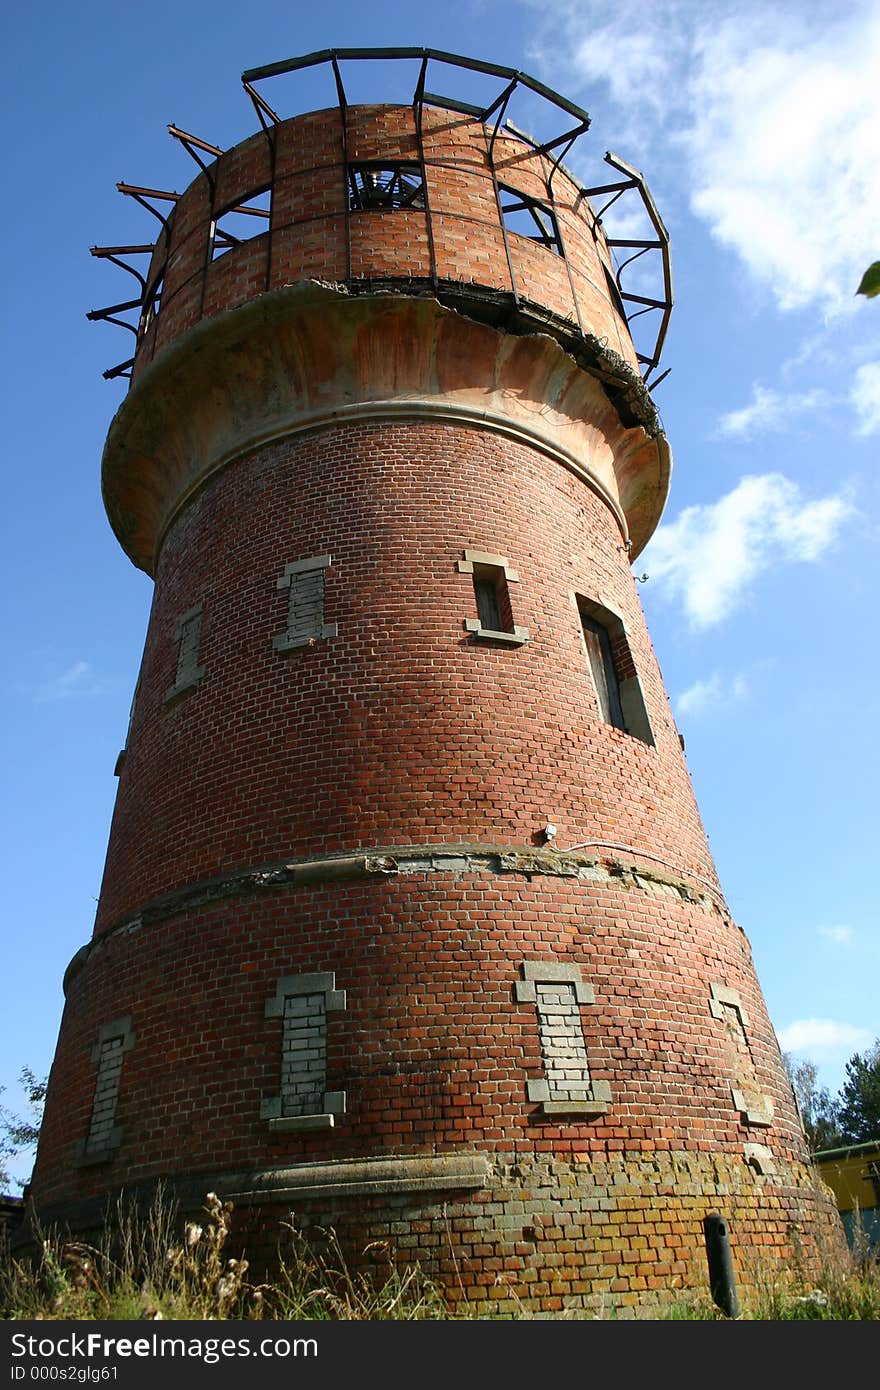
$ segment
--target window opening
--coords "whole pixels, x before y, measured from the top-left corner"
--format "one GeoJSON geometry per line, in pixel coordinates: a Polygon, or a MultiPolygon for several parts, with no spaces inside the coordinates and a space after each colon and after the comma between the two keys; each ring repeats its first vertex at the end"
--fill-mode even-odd
{"type": "Polygon", "coordinates": [[[503,572],[500,568],[482,565],[475,565],[473,579],[479,619],[483,629],[510,632],[513,628],[509,595],[503,572]]]}
{"type": "Polygon", "coordinates": [[[520,645],[529,638],[527,629],[517,626],[514,621],[508,583],[519,582],[519,575],[509,566],[505,557],[465,549],[463,559],[458,562],[458,571],[472,576],[478,618],[465,619],[465,628],[473,637],[520,645]]]}
{"type": "Polygon", "coordinates": [[[283,574],[277,581],[277,590],[289,589],[287,629],[273,638],[273,645],[277,651],[312,645],[319,639],[338,636],[337,624],[324,622],[325,571],[332,563],[331,556],[327,555],[293,562],[287,565],[283,574]]]}
{"type": "Polygon", "coordinates": [[[621,730],[626,729],[621,706],[619,688],[609,636],[606,628],[582,612],[581,618],[584,640],[600,710],[603,720],[621,730]]]}
{"type": "Polygon", "coordinates": [[[271,187],[256,192],[246,199],[226,209],[215,218],[211,225],[211,260],[215,261],[227,252],[267,230],[271,214],[271,187]]]}
{"type": "Polygon", "coordinates": [[[551,205],[503,184],[499,184],[499,199],[503,223],[506,229],[533,240],[560,256],[564,254],[556,216],[551,205]]]}
{"type": "Polygon", "coordinates": [[[145,289],[142,312],[138,328],[138,336],[143,337],[153,324],[160,311],[161,300],[164,284],[164,271],[157,276],[155,281],[145,289]]]}
{"type": "Polygon", "coordinates": [[[425,208],[424,184],[421,166],[415,162],[395,162],[391,163],[360,163],[350,164],[348,169],[350,210],[390,210],[402,208],[425,208]]]}
{"type": "Polygon", "coordinates": [[[178,660],[174,684],[166,692],[164,698],[166,702],[187,690],[197,686],[205,674],[205,667],[198,663],[202,624],[202,605],[200,604],[191,609],[180,618],[175,626],[174,636],[178,643],[178,660]]]}
{"type": "Polygon", "coordinates": [[[616,614],[602,605],[580,595],[574,595],[579,614],[582,640],[601,718],[603,722],[652,746],[655,744],[639,679],[629,646],[623,622],[616,614]]]}

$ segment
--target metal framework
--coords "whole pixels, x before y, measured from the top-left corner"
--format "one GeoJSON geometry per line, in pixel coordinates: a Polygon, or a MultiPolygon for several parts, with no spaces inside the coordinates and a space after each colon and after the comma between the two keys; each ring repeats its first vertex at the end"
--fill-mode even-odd
{"type": "MultiPolygon", "coordinates": [[[[437,107],[471,117],[486,126],[489,165],[492,172],[515,308],[520,304],[507,230],[519,231],[563,259],[567,267],[578,329],[584,331],[561,229],[553,205],[553,180],[559,168],[573,178],[562,162],[578,137],[590,127],[588,112],[522,71],[431,48],[331,48],[245,71],[240,78],[269,142],[274,171],[275,129],[283,120],[255,85],[270,79],[326,65],[331,69],[341,116],[343,155],[347,192],[346,279],[351,279],[350,214],[373,209],[420,208],[426,212],[432,285],[439,286],[424,157],[423,126],[425,106],[437,107]],[[402,161],[362,161],[349,164],[346,115],[349,105],[341,64],[362,61],[407,60],[419,64],[412,97],[419,159],[402,161]],[[548,160],[546,203],[498,180],[494,152],[502,128],[528,146],[528,152],[504,160],[504,169],[536,154],[548,160]],[[484,105],[476,104],[426,89],[431,65],[484,75],[503,84],[484,105]],[[544,100],[564,122],[562,132],[541,142],[518,129],[507,116],[512,99],[520,89],[544,100]]],[[[650,311],[661,314],[653,349],[637,355],[646,385],[659,362],[673,304],[668,235],[641,174],[610,151],[604,159],[624,177],[619,181],[588,188],[573,180],[585,199],[611,194],[594,217],[597,225],[609,207],[625,192],[636,190],[655,232],[654,238],[607,238],[609,247],[634,252],[619,264],[609,286],[628,325],[650,311]],[[627,292],[620,277],[630,264],[651,250],[662,257],[663,298],[654,298],[627,292]]],[[[154,245],[91,248],[92,254],[111,261],[138,278],[141,297],[93,311],[86,317],[126,327],[140,338],[157,311],[164,267],[159,268],[150,286],[141,273],[121,258],[125,255],[153,254],[154,245]],[[117,316],[138,309],[137,325],[117,316]]],[[[266,189],[259,189],[244,202],[216,211],[207,256],[207,263],[244,241],[219,223],[232,214],[249,214],[266,220],[271,235],[270,211],[247,204],[266,189]]],[[[215,162],[224,150],[171,124],[167,128],[205,174],[215,198],[215,162]]],[[[167,228],[169,215],[153,204],[176,203],[179,193],[119,183],[117,189],[141,204],[167,228]]],[[[103,373],[105,377],[130,376],[133,357],[103,373]]]]}
{"type": "Polygon", "coordinates": [[[351,211],[411,208],[425,209],[425,183],[420,162],[394,161],[381,162],[359,162],[348,165],[349,207],[351,211]]]}
{"type": "MultiPolygon", "coordinates": [[[[636,190],[640,195],[644,209],[656,234],[654,238],[605,238],[610,248],[632,249],[633,253],[617,266],[618,287],[628,324],[645,313],[657,311],[662,315],[651,355],[637,354],[640,362],[646,369],[642,378],[646,384],[659,363],[673,306],[673,286],[668,234],[641,173],[612,152],[605,152],[605,161],[625,176],[623,180],[582,190],[587,197],[612,194],[595,214],[597,222],[601,222],[606,210],[627,191],[636,190]],[[663,295],[661,299],[628,293],[620,282],[622,274],[626,267],[649,251],[659,251],[662,259],[663,295]],[[629,303],[643,306],[629,313],[624,306],[629,303]]],[[[655,386],[668,375],[668,370],[651,384],[655,386]]]]}

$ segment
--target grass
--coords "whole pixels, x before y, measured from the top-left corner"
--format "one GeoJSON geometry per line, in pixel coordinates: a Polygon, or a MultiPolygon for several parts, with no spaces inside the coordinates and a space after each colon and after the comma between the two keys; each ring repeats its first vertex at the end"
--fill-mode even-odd
{"type": "MultiPolygon", "coordinates": [[[[96,1246],[51,1234],[41,1234],[39,1256],[19,1260],[0,1250],[0,1319],[80,1320],[430,1320],[486,1318],[484,1303],[479,1314],[449,1302],[442,1289],[414,1265],[398,1270],[387,1246],[375,1243],[364,1252],[374,1263],[365,1271],[352,1271],[332,1230],[317,1250],[292,1228],[284,1228],[285,1245],[272,1282],[252,1283],[247,1261],[227,1255],[233,1207],[209,1193],[201,1221],[181,1222],[174,1206],[160,1190],[146,1215],[120,1203],[96,1246]]],[[[829,1256],[817,1280],[809,1280],[800,1267],[758,1266],[748,1272],[748,1291],[740,1294],[741,1320],[880,1320],[880,1262],[876,1251],[860,1250],[847,1257],[829,1256]]],[[[725,1320],[704,1287],[695,1288],[665,1307],[642,1311],[642,1315],[661,1320],[725,1320]]],[[[615,1318],[613,1308],[603,1315],[573,1309],[559,1315],[567,1319],[615,1318]]],[[[520,1306],[512,1318],[525,1321],[531,1315],[520,1306]]]]}

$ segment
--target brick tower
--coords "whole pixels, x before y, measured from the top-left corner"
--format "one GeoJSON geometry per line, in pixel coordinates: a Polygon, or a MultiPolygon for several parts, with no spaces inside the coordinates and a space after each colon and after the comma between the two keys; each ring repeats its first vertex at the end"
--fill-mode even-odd
{"type": "Polygon", "coordinates": [[[743,932],[731,919],[716,877],[630,567],[657,524],[667,495],[671,458],[648,391],[671,305],[666,236],[640,175],[616,158],[607,184],[584,190],[560,161],[589,122],[583,111],[522,74],[421,48],[379,55],[416,63],[411,104],[349,105],[342,68],[370,51],[329,51],[243,75],[262,128],[227,153],[171,127],[201,169],[182,195],[120,185],[161,219],[155,247],[94,248],[118,263],[150,251],[137,300],[93,316],[138,312],[135,356],[107,375],[130,373],[131,387],[110,428],[102,466],[105,506],[122,548],[155,582],[154,602],[125,746],[94,936],[72,959],[31,1197],[42,1218],[87,1228],[117,1189],[147,1194],[159,1178],[195,1209],[212,1188],[235,1202],[237,1234],[259,1253],[292,1217],[303,1231],[333,1226],[353,1256],[380,1238],[483,1308],[643,1308],[704,1277],[703,1216],[724,1215],[740,1279],[757,1248],[773,1259],[813,1248],[833,1227],[811,1181],[799,1118],[743,932]],[[336,80],[335,105],[285,120],[267,102],[265,80],[323,64],[336,80]],[[612,261],[616,246],[659,256],[665,290],[655,298],[627,294],[612,261]],[[606,202],[626,192],[654,227],[643,240],[608,241],[599,220],[606,202]],[[509,126],[510,101],[524,93],[563,129],[542,143],[509,126]],[[426,91],[434,71],[495,85],[483,106],[426,91]],[[652,349],[636,351],[626,318],[647,308],[660,326],[652,349]]]}

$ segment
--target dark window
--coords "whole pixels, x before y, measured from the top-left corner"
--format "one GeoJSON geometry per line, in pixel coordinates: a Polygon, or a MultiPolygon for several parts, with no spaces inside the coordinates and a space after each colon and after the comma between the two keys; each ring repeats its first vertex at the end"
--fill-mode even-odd
{"type": "Polygon", "coordinates": [[[609,636],[605,627],[582,612],[581,617],[584,640],[601,715],[604,721],[622,730],[626,729],[621,706],[619,688],[609,636]]]}
{"type": "Polygon", "coordinates": [[[583,641],[601,719],[606,723],[652,746],[655,742],[637,673],[623,623],[617,615],[599,603],[578,595],[577,600],[583,641]]]}
{"type": "Polygon", "coordinates": [[[513,626],[510,599],[503,570],[499,567],[475,564],[473,576],[478,615],[481,628],[498,632],[513,632],[513,626]]]}
{"type": "Polygon", "coordinates": [[[359,163],[349,165],[349,206],[351,211],[368,210],[390,210],[402,208],[425,208],[424,186],[421,167],[418,163],[395,162],[391,163],[359,163]]]}
{"type": "Polygon", "coordinates": [[[499,196],[502,218],[505,228],[530,239],[559,255],[564,255],[556,216],[550,205],[506,185],[499,184],[499,196]]]}
{"type": "Polygon", "coordinates": [[[211,259],[215,260],[234,248],[267,230],[271,214],[271,187],[257,191],[241,202],[227,208],[215,217],[211,230],[211,259]]]}
{"type": "Polygon", "coordinates": [[[474,640],[485,640],[519,646],[528,639],[528,629],[515,625],[508,582],[518,582],[518,574],[509,566],[505,557],[480,551],[465,550],[463,559],[458,562],[458,572],[471,575],[478,617],[465,619],[465,627],[472,635],[474,640]]]}

